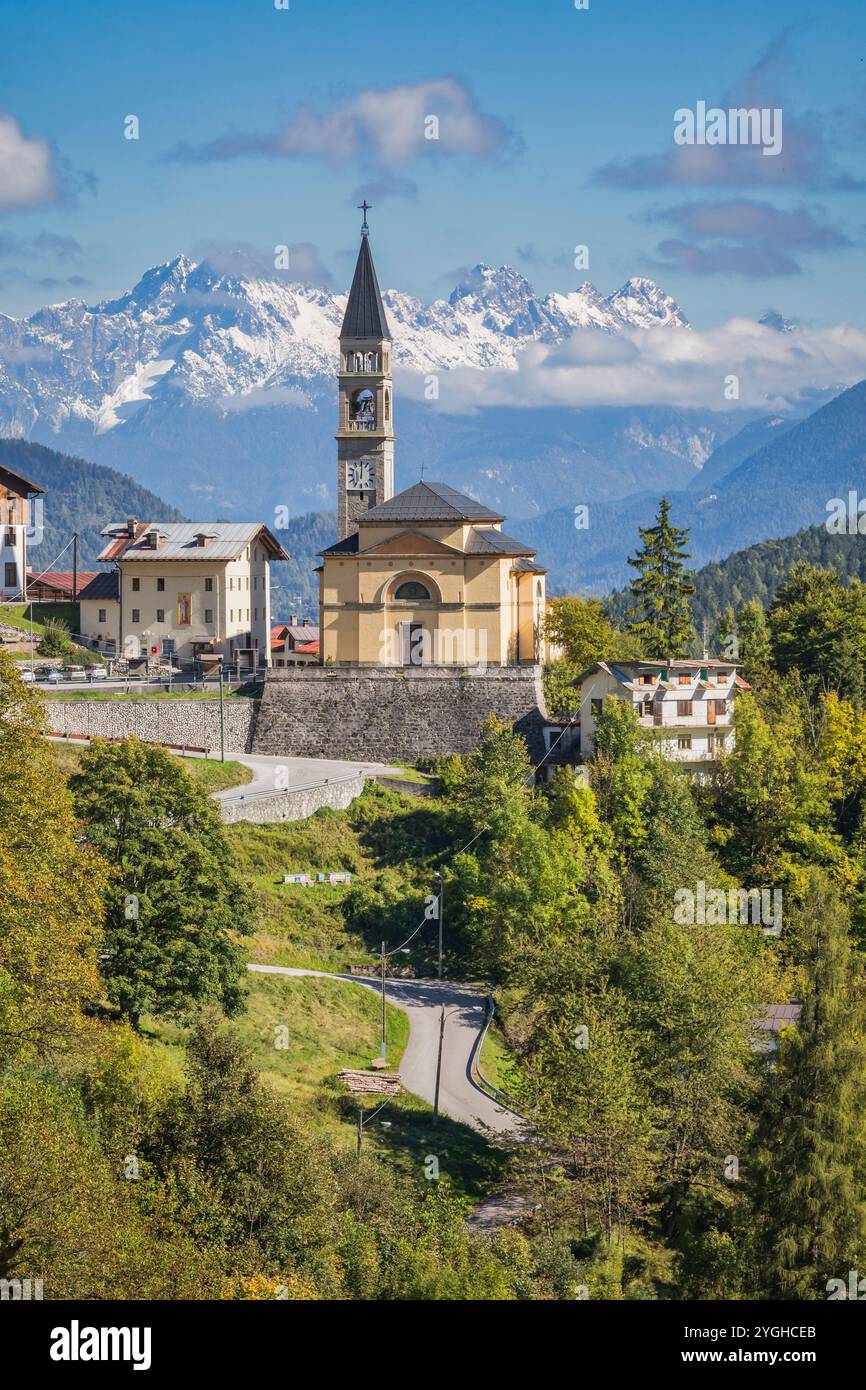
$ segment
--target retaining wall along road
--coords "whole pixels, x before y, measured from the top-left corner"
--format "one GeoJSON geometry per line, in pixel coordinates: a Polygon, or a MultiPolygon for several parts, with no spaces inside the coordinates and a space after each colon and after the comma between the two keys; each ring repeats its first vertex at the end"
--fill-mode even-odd
{"type": "MultiPolygon", "coordinates": [[[[95,700],[84,698],[71,700],[45,699],[49,727],[55,733],[114,739],[136,737],[144,741],[214,751],[220,748],[220,718],[219,699],[114,699],[95,700]]],[[[225,748],[227,753],[250,752],[257,701],[245,698],[224,700],[225,748]]]]}

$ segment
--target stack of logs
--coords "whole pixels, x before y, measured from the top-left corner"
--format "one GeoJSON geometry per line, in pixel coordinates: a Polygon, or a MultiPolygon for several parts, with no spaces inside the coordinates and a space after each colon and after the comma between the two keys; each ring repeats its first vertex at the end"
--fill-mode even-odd
{"type": "Polygon", "coordinates": [[[380,1072],[372,1072],[346,1069],[339,1072],[338,1077],[354,1095],[367,1094],[379,1094],[385,1096],[394,1096],[400,1093],[401,1085],[398,1074],[380,1072]]]}

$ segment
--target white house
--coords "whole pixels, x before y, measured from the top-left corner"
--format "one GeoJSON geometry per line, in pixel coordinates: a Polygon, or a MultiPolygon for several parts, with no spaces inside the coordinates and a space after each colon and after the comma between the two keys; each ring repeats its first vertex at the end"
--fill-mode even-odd
{"type": "Polygon", "coordinates": [[[651,730],[661,743],[665,755],[698,773],[722,752],[732,750],[734,743],[733,717],[735,693],[750,688],[731,662],[703,659],[600,661],[579,676],[576,683],[580,688],[580,732],[582,757],[589,758],[595,749],[595,721],[609,696],[631,704],[643,729],[651,730]]]}

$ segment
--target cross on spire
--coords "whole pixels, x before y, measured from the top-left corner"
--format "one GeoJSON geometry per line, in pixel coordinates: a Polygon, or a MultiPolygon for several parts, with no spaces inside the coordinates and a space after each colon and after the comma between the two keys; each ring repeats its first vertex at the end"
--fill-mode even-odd
{"type": "Polygon", "coordinates": [[[369,235],[369,229],[367,219],[367,212],[372,206],[364,199],[361,205],[358,205],[359,210],[363,210],[364,216],[361,230],[363,235],[369,235]]]}

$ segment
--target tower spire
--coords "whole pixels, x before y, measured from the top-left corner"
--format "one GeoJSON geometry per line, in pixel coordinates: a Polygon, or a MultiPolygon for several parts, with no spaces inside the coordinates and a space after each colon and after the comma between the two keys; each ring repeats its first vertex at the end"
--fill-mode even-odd
{"type": "Polygon", "coordinates": [[[365,199],[359,207],[364,213],[359,252],[340,333],[338,452],[338,526],[341,540],[355,531],[364,512],[393,496],[394,456],[394,437],[392,412],[391,335],[371,253],[367,213],[371,205],[365,199]]]}

